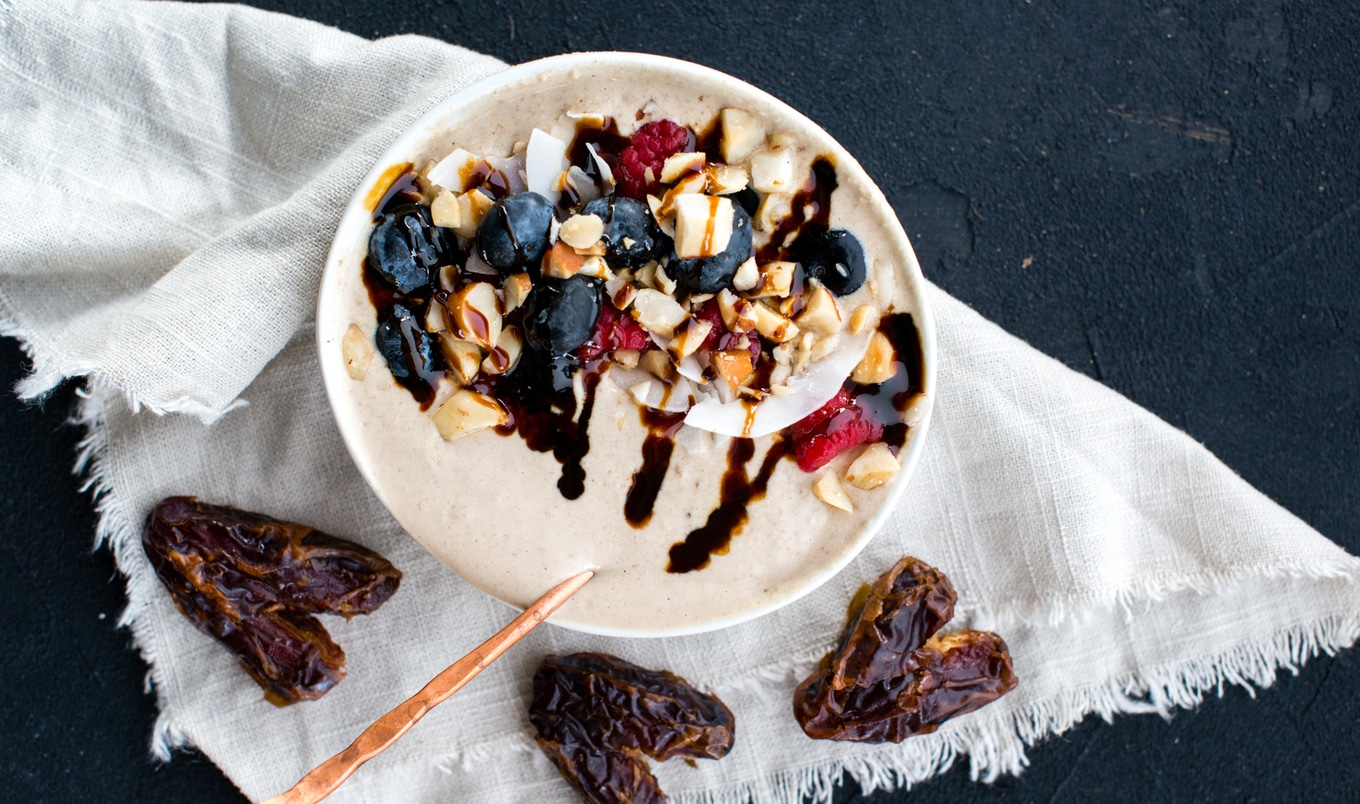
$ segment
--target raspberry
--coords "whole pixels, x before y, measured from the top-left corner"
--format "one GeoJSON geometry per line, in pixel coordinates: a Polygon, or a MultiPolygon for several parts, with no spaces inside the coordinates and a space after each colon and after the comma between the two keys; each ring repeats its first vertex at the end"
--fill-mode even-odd
{"type": "Polygon", "coordinates": [[[583,361],[589,361],[604,353],[620,349],[643,350],[651,346],[652,342],[644,329],[631,318],[621,313],[609,303],[601,305],[601,311],[591,337],[578,349],[578,356],[583,361]]]}
{"type": "Polygon", "coordinates": [[[668,120],[660,120],[643,124],[633,135],[630,145],[624,148],[620,155],[618,167],[614,172],[618,185],[617,195],[643,200],[649,194],[659,194],[661,169],[666,158],[681,151],[692,150],[694,146],[694,137],[688,128],[668,120]],[[647,169],[652,170],[652,180],[647,180],[647,169]]]}
{"type": "Polygon", "coordinates": [[[719,308],[716,299],[710,299],[702,304],[698,309],[694,310],[693,315],[696,320],[707,321],[713,325],[701,348],[706,349],[711,349],[718,343],[720,336],[726,333],[725,325],[719,308]]]}
{"type": "Polygon", "coordinates": [[[863,408],[859,407],[845,388],[819,409],[793,425],[791,429],[797,463],[804,472],[812,472],[824,466],[841,453],[882,436],[883,428],[881,424],[867,415],[863,408]]]}

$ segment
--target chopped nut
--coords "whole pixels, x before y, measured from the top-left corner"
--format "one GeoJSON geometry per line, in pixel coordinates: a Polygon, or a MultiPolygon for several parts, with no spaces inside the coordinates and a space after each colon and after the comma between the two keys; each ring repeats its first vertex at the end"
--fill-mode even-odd
{"type": "Polygon", "coordinates": [[[710,167],[707,171],[707,190],[716,195],[726,195],[738,192],[746,188],[749,184],[749,174],[744,167],[737,165],[718,165],[710,167]]]}
{"type": "Polygon", "coordinates": [[[682,259],[709,257],[720,253],[727,247],[732,235],[733,217],[732,201],[728,198],[698,194],[686,194],[676,200],[675,242],[675,255],[682,259]]]}
{"type": "Polygon", "coordinates": [[[845,480],[857,488],[867,490],[879,487],[893,479],[901,468],[898,460],[886,444],[879,442],[869,445],[846,469],[845,480]]]}
{"type": "Polygon", "coordinates": [[[866,353],[854,370],[851,375],[853,381],[862,384],[875,384],[882,383],[894,375],[895,353],[889,340],[880,332],[875,332],[871,338],[866,353]]]}
{"type": "Polygon", "coordinates": [[[492,427],[504,424],[508,419],[507,413],[493,397],[465,389],[460,389],[441,405],[432,417],[435,425],[444,440],[449,441],[492,427]]]}
{"type": "Polygon", "coordinates": [[[448,291],[452,291],[456,289],[458,284],[459,270],[458,266],[454,265],[447,265],[439,268],[438,275],[438,283],[441,289],[448,291]]]}
{"type": "Polygon", "coordinates": [[[779,224],[792,213],[792,207],[793,195],[788,193],[770,193],[765,195],[753,217],[753,227],[759,231],[777,231],[779,224]]]}
{"type": "Polygon", "coordinates": [[[656,289],[657,285],[656,280],[656,274],[660,264],[655,261],[650,261],[637,270],[634,281],[638,284],[645,288],[656,289]]]}
{"type": "Polygon", "coordinates": [[[523,338],[519,330],[512,325],[503,329],[495,347],[490,350],[480,365],[482,372],[488,375],[506,374],[513,369],[519,360],[523,347],[523,338]]]}
{"type": "Polygon", "coordinates": [[[779,300],[777,308],[779,312],[787,317],[792,317],[798,307],[800,301],[800,297],[794,296],[790,296],[779,300]]]}
{"type": "Polygon", "coordinates": [[[542,266],[542,273],[555,279],[567,279],[577,274],[581,270],[586,258],[579,255],[566,243],[558,240],[544,256],[542,266]]]}
{"type": "Polygon", "coordinates": [[[841,485],[834,471],[826,470],[811,487],[814,495],[827,504],[835,508],[848,512],[853,512],[853,506],[847,494],[841,485]]]}
{"type": "Polygon", "coordinates": [[[804,294],[804,308],[796,320],[801,328],[823,335],[831,335],[840,329],[841,320],[838,307],[832,294],[824,287],[819,284],[804,294]]]}
{"type": "Polygon", "coordinates": [[[754,369],[749,350],[728,349],[712,351],[709,355],[711,365],[720,378],[730,387],[735,389],[743,385],[752,376],[754,369]]]}
{"type": "Polygon", "coordinates": [[[606,279],[612,276],[604,259],[600,256],[590,256],[585,257],[579,271],[581,275],[599,279],[606,279]]]}
{"type": "Polygon", "coordinates": [[[427,332],[435,333],[444,331],[449,329],[449,323],[446,309],[442,304],[436,303],[431,303],[428,307],[425,319],[425,328],[427,332]]]}
{"type": "Polygon", "coordinates": [[[676,215],[676,205],[680,198],[690,195],[702,195],[707,186],[707,177],[703,174],[689,174],[681,179],[669,190],[665,194],[661,202],[661,213],[670,216],[676,215]]]}
{"type": "Polygon", "coordinates": [[[774,297],[788,297],[797,265],[793,262],[781,261],[767,263],[759,267],[760,273],[760,282],[752,294],[755,298],[774,297]]]}
{"type": "Polygon", "coordinates": [[[755,319],[755,329],[762,336],[776,343],[784,343],[793,339],[798,334],[799,330],[796,324],[765,305],[760,303],[753,303],[752,308],[755,319]]]}
{"type": "Polygon", "coordinates": [[[474,343],[460,339],[450,332],[444,332],[439,334],[441,351],[450,370],[452,378],[460,385],[468,385],[477,376],[482,358],[482,348],[474,343]]]}
{"type": "Polygon", "coordinates": [[[605,289],[611,303],[616,309],[623,310],[628,308],[634,298],[636,291],[630,282],[622,278],[617,277],[605,281],[605,289]]]}
{"type": "Polygon", "coordinates": [[[603,235],[604,231],[604,222],[599,216],[578,214],[570,217],[562,225],[558,234],[559,239],[567,245],[577,249],[587,249],[597,244],[603,235]]]}
{"type": "Polygon", "coordinates": [[[507,313],[519,308],[524,302],[532,288],[532,282],[528,273],[519,273],[508,277],[503,281],[504,308],[507,313]]]}
{"type": "Polygon", "coordinates": [[[730,163],[743,161],[764,142],[766,134],[763,126],[755,116],[745,110],[737,108],[724,108],[719,114],[722,133],[720,147],[723,161],[730,163]]]}
{"type": "Polygon", "coordinates": [[[664,351],[652,349],[642,353],[638,362],[638,367],[646,371],[659,379],[669,382],[676,376],[675,366],[664,351]]]}
{"type": "Polygon", "coordinates": [[[494,199],[476,188],[456,197],[452,203],[456,203],[458,209],[457,213],[448,212],[451,219],[456,213],[457,223],[451,225],[457,235],[466,239],[474,236],[477,228],[486,212],[494,205],[494,199]]]}
{"type": "Polygon", "coordinates": [[[448,228],[458,228],[462,221],[462,207],[456,194],[446,189],[441,188],[431,204],[430,209],[432,222],[436,226],[448,228]]]}
{"type": "Polygon", "coordinates": [[[655,220],[664,233],[671,237],[675,235],[673,210],[663,210],[662,200],[652,195],[648,195],[646,200],[655,220]]]}
{"type": "Polygon", "coordinates": [[[809,355],[810,362],[816,362],[822,359],[832,352],[839,346],[840,338],[839,334],[833,334],[820,339],[812,346],[809,355]]]}
{"type": "Polygon", "coordinates": [[[624,368],[633,368],[638,365],[641,354],[638,350],[616,349],[612,354],[612,361],[616,364],[624,368]]]}
{"type": "Polygon", "coordinates": [[[924,393],[918,393],[910,401],[903,413],[903,422],[911,427],[918,426],[927,416],[933,404],[932,397],[924,393]]]}
{"type": "Polygon", "coordinates": [[[808,332],[802,334],[797,343],[797,347],[795,351],[792,366],[792,372],[795,374],[801,373],[811,360],[811,353],[817,337],[812,333],[808,332]]]}
{"type": "Polygon", "coordinates": [[[657,289],[668,295],[674,296],[677,282],[669,277],[662,266],[658,264],[654,273],[654,279],[657,289]]]}
{"type": "Polygon", "coordinates": [[[367,373],[368,367],[375,353],[371,338],[363,332],[357,324],[351,323],[347,328],[342,338],[341,345],[342,353],[348,374],[355,380],[363,380],[367,373]]]}
{"type": "Polygon", "coordinates": [[[460,338],[470,340],[487,349],[494,347],[501,333],[502,319],[498,306],[495,290],[491,284],[483,282],[469,283],[449,297],[448,306],[453,326],[460,338]]]}
{"type": "Polygon", "coordinates": [[[663,338],[670,338],[674,336],[676,328],[689,317],[688,312],[670,296],[657,290],[643,289],[636,293],[633,303],[633,316],[643,328],[663,338]]]}
{"type": "Polygon", "coordinates": [[[716,297],[716,294],[710,293],[696,293],[688,296],[687,303],[691,310],[695,310],[708,301],[716,297]]]}
{"type": "Polygon", "coordinates": [[[673,358],[678,361],[696,352],[712,331],[713,325],[710,321],[691,318],[675,336],[667,347],[673,358]]]}
{"type": "Polygon", "coordinates": [[[875,310],[871,305],[865,304],[857,308],[852,314],[848,323],[848,330],[852,335],[856,335],[863,331],[870,321],[875,315],[875,310]]]}
{"type": "Polygon", "coordinates": [[[738,291],[745,292],[755,289],[760,281],[760,272],[754,257],[750,257],[739,267],[732,280],[733,288],[738,291]]]}
{"type": "Polygon", "coordinates": [[[791,193],[797,189],[794,184],[794,168],[790,149],[766,150],[751,158],[751,184],[754,189],[763,193],[791,193]]]}
{"type": "Polygon", "coordinates": [[[723,289],[717,296],[719,309],[727,329],[736,332],[749,332],[756,327],[756,314],[752,303],[738,297],[727,289],[723,289]]]}
{"type": "Polygon", "coordinates": [[[662,183],[669,184],[688,174],[702,171],[705,163],[705,154],[701,152],[680,152],[666,158],[663,165],[660,179],[662,183]]]}

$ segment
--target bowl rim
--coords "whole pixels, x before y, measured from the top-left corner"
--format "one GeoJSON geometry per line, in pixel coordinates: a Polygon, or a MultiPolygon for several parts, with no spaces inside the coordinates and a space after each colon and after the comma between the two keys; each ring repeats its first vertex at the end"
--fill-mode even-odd
{"type": "MultiPolygon", "coordinates": [[[[612,67],[647,66],[735,87],[737,93],[753,93],[807,127],[821,132],[839,148],[838,161],[846,160],[865,176],[870,205],[877,206],[894,244],[891,250],[901,279],[906,281],[916,305],[913,316],[920,337],[924,370],[922,389],[931,401],[921,422],[915,425],[898,473],[877,511],[846,550],[807,577],[806,582],[778,598],[732,615],[669,629],[618,628],[574,621],[555,613],[549,622],[573,631],[609,637],[656,638],[708,633],[751,621],[796,602],[822,586],[857,558],[882,528],[900,502],[922,454],[936,399],[936,323],[927,295],[929,286],[897,214],[872,178],[840,143],[811,119],[777,97],[745,81],[715,69],[672,57],[623,51],[586,51],[562,54],[513,65],[478,80],[444,98],[410,123],[381,153],[355,189],[338,222],[319,281],[315,325],[318,362],[329,409],[353,465],[399,527],[405,532],[382,491],[383,487],[359,452],[354,422],[346,422],[338,412],[337,401],[348,375],[338,350],[329,347],[324,338],[332,318],[339,310],[339,266],[342,237],[359,225],[371,226],[372,214],[365,204],[377,182],[395,165],[411,162],[407,157],[428,141],[433,127],[459,109],[484,99],[496,91],[539,75],[588,65],[612,67]]],[[[477,592],[502,600],[464,578],[477,592]]],[[[520,605],[501,600],[520,611],[520,605]]],[[[459,578],[456,570],[439,561],[459,578]]],[[[406,536],[424,546],[407,531],[406,536]]]]}

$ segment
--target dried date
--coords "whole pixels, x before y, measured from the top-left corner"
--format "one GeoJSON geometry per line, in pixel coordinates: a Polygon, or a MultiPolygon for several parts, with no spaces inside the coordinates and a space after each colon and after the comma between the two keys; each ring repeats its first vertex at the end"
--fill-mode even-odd
{"type": "Polygon", "coordinates": [[[155,505],[143,535],[143,547],[158,576],[185,617],[233,651],[242,665],[264,690],[266,700],[281,706],[305,699],[317,699],[344,677],[344,653],[313,614],[332,613],[348,618],[377,610],[396,590],[402,575],[385,558],[360,546],[303,525],[280,521],[265,515],[201,503],[191,497],[169,497],[155,505]]]}
{"type": "Polygon", "coordinates": [[[970,712],[1004,695],[1018,684],[1005,643],[994,633],[967,630],[942,635],[937,632],[951,619],[957,595],[944,574],[914,558],[905,557],[852,602],[849,624],[838,646],[794,692],[794,715],[806,733],[812,738],[868,742],[900,742],[907,737],[931,732],[949,718],[970,712]]]}
{"type": "Polygon", "coordinates": [[[731,749],[734,737],[734,717],[718,698],[694,690],[685,680],[666,671],[651,671],[606,654],[581,653],[563,656],[548,656],[535,674],[529,717],[541,749],[589,802],[642,804],[667,801],[642,756],[662,761],[675,757],[720,759],[731,749]]]}

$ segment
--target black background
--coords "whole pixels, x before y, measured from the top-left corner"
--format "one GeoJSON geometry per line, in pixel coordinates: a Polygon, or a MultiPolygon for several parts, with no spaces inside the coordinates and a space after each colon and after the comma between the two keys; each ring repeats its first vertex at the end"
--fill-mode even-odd
{"type": "MultiPolygon", "coordinates": [[[[621,49],[667,54],[717,67],[779,96],[824,126],[874,175],[906,226],[928,276],[996,322],[1076,370],[1091,375],[1187,431],[1260,489],[1355,554],[1360,552],[1356,479],[1360,474],[1360,180],[1360,11],[1350,3],[1023,3],[821,3],[503,2],[257,0],[259,6],[305,16],[368,37],[405,33],[430,35],[517,62],[572,50],[621,49]]],[[[0,519],[0,778],[7,801],[240,801],[239,793],[204,759],[189,752],[158,768],[147,757],[155,705],[143,691],[144,665],[116,624],[123,588],[107,552],[90,553],[95,513],[70,470],[80,431],[65,424],[75,389],[67,386],[38,408],[0,397],[0,473],[7,500],[0,519]]],[[[910,791],[911,801],[1077,800],[1360,800],[1360,660],[1353,651],[1317,660],[1252,697],[1237,687],[1167,721],[1147,716],[1088,722],[1035,748],[1026,774],[987,786],[969,782],[965,764],[910,791]]],[[[15,341],[0,341],[0,379],[12,384],[27,365],[15,341]]],[[[898,792],[867,797],[878,804],[909,798],[898,792]]],[[[837,801],[859,801],[848,783],[837,801]]]]}

